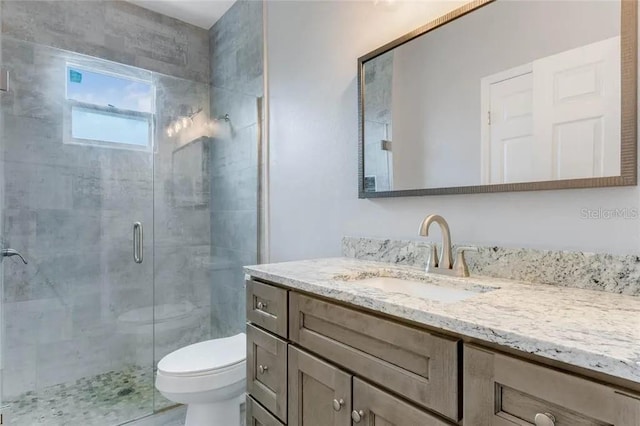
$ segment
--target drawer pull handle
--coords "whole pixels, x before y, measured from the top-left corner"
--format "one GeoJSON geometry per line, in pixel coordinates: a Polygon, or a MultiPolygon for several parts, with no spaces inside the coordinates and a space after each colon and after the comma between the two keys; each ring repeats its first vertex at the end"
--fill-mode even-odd
{"type": "Polygon", "coordinates": [[[536,426],[555,426],[555,422],[556,420],[554,416],[552,414],[548,413],[537,413],[535,416],[534,421],[536,426]]]}
{"type": "Polygon", "coordinates": [[[257,303],[257,307],[259,310],[263,310],[267,309],[267,303],[259,302],[257,303]]]}
{"type": "Polygon", "coordinates": [[[354,423],[360,423],[364,416],[364,412],[361,410],[358,411],[354,410],[353,412],[352,410],[351,416],[354,423]]]}
{"type": "Polygon", "coordinates": [[[340,411],[342,407],[344,404],[344,400],[342,399],[334,399],[333,402],[333,408],[336,412],[340,411]]]}
{"type": "Polygon", "coordinates": [[[259,365],[258,369],[259,369],[260,374],[263,374],[268,371],[268,366],[259,365]]]}

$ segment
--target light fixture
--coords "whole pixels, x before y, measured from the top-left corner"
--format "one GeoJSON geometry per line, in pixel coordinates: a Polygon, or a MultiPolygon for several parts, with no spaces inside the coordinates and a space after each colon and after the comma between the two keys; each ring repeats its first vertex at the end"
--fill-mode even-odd
{"type": "MultiPolygon", "coordinates": [[[[177,136],[180,132],[194,124],[194,118],[202,111],[202,107],[195,111],[188,109],[190,107],[183,105],[181,114],[169,121],[169,122],[166,128],[166,135],[170,138],[177,136]]],[[[230,117],[228,113],[206,121],[202,125],[206,128],[208,128],[210,133],[214,134],[219,132],[220,128],[220,123],[223,122],[230,123],[230,117]]]]}
{"type": "Polygon", "coordinates": [[[195,111],[191,110],[187,105],[183,105],[181,109],[182,111],[179,115],[171,120],[167,126],[166,131],[167,136],[170,137],[176,136],[184,129],[190,127],[193,123],[194,117],[198,114],[204,109],[200,108],[195,111]]]}

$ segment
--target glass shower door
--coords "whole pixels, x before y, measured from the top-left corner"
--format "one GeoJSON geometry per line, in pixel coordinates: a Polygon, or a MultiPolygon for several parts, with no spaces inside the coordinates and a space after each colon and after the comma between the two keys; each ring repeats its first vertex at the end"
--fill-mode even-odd
{"type": "MultiPolygon", "coordinates": [[[[4,293],[4,256],[0,256],[0,423],[4,423],[4,417],[5,407],[3,394],[4,358],[4,316],[3,301],[1,297],[4,293]]],[[[3,124],[3,115],[0,113],[0,249],[4,249],[6,245],[1,233],[4,228],[4,157],[2,146],[4,125],[3,124]]],[[[0,98],[8,89],[8,72],[3,68],[2,53],[2,49],[0,49],[0,98]]],[[[0,34],[0,43],[3,37],[0,34]]]]}
{"type": "Polygon", "coordinates": [[[153,412],[153,155],[155,132],[155,86],[150,72],[61,50],[2,37],[2,64],[10,73],[9,91],[0,95],[0,107],[3,123],[0,144],[3,190],[0,199],[2,211],[2,247],[18,250],[29,263],[23,264],[18,257],[5,257],[0,268],[0,279],[4,280],[2,299],[3,322],[2,385],[4,425],[115,425],[153,412]]]}

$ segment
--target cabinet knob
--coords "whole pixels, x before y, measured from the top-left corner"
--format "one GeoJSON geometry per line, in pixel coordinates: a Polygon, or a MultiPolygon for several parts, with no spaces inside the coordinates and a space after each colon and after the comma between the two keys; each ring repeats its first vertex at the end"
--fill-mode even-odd
{"type": "Polygon", "coordinates": [[[259,365],[258,369],[261,375],[262,374],[263,374],[268,371],[268,366],[264,365],[263,367],[263,365],[259,365]]]}
{"type": "Polygon", "coordinates": [[[364,416],[364,412],[361,410],[357,411],[355,410],[351,412],[351,417],[354,423],[360,423],[364,416]]]}
{"type": "Polygon", "coordinates": [[[333,408],[336,412],[340,411],[342,407],[344,404],[344,400],[342,399],[334,399],[333,402],[333,408]]]}
{"type": "Polygon", "coordinates": [[[263,302],[259,302],[257,303],[257,307],[259,310],[263,310],[267,308],[267,303],[263,302]]]}
{"type": "Polygon", "coordinates": [[[554,416],[552,414],[548,413],[537,413],[534,418],[534,422],[536,426],[555,426],[555,422],[556,420],[554,416]]]}

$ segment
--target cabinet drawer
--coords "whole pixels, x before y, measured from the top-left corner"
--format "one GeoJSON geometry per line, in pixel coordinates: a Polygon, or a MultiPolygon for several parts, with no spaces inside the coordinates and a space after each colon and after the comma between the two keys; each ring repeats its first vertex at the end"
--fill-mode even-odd
{"type": "Polygon", "coordinates": [[[429,413],[407,403],[361,380],[354,378],[353,383],[353,408],[360,420],[354,423],[360,423],[371,426],[450,426],[450,424],[440,419],[429,413]]]}
{"type": "Polygon", "coordinates": [[[291,292],[290,297],[290,330],[291,340],[352,372],[391,390],[416,403],[457,421],[461,413],[458,356],[460,344],[458,340],[435,336],[425,331],[334,304],[291,292]]]}
{"type": "Polygon", "coordinates": [[[246,281],[247,301],[246,300],[247,319],[248,321],[276,334],[284,338],[288,336],[287,330],[288,326],[287,313],[288,308],[287,303],[287,291],[277,287],[251,280],[246,281]]]}
{"type": "Polygon", "coordinates": [[[279,420],[270,413],[254,400],[251,396],[247,396],[246,403],[246,426],[285,426],[279,420]]]}
{"type": "Polygon", "coordinates": [[[601,384],[552,369],[472,346],[467,344],[464,349],[464,424],[506,426],[519,425],[523,426],[536,424],[535,418],[545,416],[553,421],[539,424],[553,424],[557,426],[601,426],[605,425],[624,426],[640,426],[640,398],[601,384]]]}
{"type": "Polygon", "coordinates": [[[287,343],[278,338],[249,324],[247,328],[247,391],[255,400],[259,402],[281,420],[286,423],[287,403],[287,343]]]}

